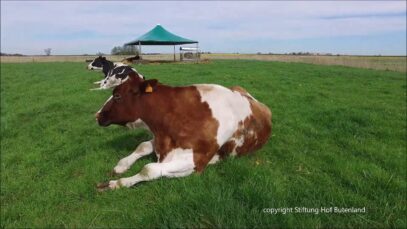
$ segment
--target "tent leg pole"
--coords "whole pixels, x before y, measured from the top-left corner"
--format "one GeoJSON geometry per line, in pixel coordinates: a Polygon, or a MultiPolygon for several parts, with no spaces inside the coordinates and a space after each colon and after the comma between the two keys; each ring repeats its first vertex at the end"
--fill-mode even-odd
{"type": "Polygon", "coordinates": [[[140,59],[142,55],[141,46],[141,42],[139,40],[139,53],[140,59]]]}
{"type": "Polygon", "coordinates": [[[196,43],[196,63],[198,63],[199,59],[199,55],[198,57],[199,53],[199,43],[196,43]]]}
{"type": "Polygon", "coordinates": [[[175,50],[175,44],[174,47],[174,63],[176,61],[175,50]]]}

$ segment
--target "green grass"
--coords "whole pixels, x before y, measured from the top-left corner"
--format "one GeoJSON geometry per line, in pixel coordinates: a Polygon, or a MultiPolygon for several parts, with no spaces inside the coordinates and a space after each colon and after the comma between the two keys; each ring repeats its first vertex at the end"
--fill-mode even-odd
{"type": "MultiPolygon", "coordinates": [[[[100,193],[96,192],[95,183],[109,180],[108,173],[122,157],[126,156],[140,143],[151,138],[144,130],[129,130],[120,126],[99,127],[95,121],[94,114],[110,95],[111,91],[89,91],[93,81],[101,79],[101,73],[86,71],[84,63],[30,63],[1,65],[1,227],[19,227],[225,227],[229,228],[258,227],[286,228],[357,227],[374,228],[393,227],[406,228],[406,75],[401,73],[342,67],[289,63],[250,61],[214,61],[208,64],[168,64],[135,66],[148,78],[156,78],[169,85],[185,85],[195,83],[215,83],[227,86],[241,85],[255,97],[269,106],[273,113],[273,135],[268,144],[251,156],[228,159],[208,168],[202,174],[176,179],[161,179],[141,184],[133,188],[100,193]],[[264,214],[262,208],[300,207],[317,208],[330,207],[366,207],[366,214],[264,214]]],[[[132,176],[155,157],[151,156],[138,161],[124,176],[132,176]]]]}

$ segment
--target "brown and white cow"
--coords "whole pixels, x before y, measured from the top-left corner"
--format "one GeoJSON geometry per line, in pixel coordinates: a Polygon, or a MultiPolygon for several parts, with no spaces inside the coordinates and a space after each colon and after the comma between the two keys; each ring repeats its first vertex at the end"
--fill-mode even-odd
{"type": "Polygon", "coordinates": [[[98,185],[99,190],[114,189],[121,187],[129,187],[141,182],[163,177],[180,177],[187,176],[195,171],[202,172],[208,164],[213,164],[229,155],[243,155],[258,149],[266,143],[271,133],[271,112],[266,106],[255,99],[245,90],[239,87],[226,88],[220,85],[208,84],[202,84],[180,87],[173,87],[161,84],[156,80],[144,80],[132,73],[128,80],[114,89],[113,94],[96,114],[96,118],[100,126],[106,126],[113,124],[132,126],[143,126],[150,130],[154,136],[153,140],[141,143],[131,155],[120,160],[113,172],[118,174],[123,173],[139,158],[155,151],[158,162],[148,164],[135,176],[123,178],[98,185]]]}

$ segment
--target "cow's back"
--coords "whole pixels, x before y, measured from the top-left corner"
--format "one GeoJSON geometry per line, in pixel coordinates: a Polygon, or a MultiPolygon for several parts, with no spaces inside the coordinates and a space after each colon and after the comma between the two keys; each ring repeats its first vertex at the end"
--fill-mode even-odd
{"type": "Polygon", "coordinates": [[[200,84],[196,85],[201,97],[201,101],[208,104],[214,118],[218,121],[219,125],[217,133],[217,141],[219,146],[221,146],[229,140],[229,139],[238,128],[240,123],[250,116],[252,112],[250,103],[248,99],[239,92],[235,91],[229,89],[219,85],[207,84],[200,84]]]}
{"type": "Polygon", "coordinates": [[[218,85],[196,85],[202,97],[202,100],[208,103],[212,111],[213,116],[217,119],[219,123],[218,135],[217,140],[220,147],[219,153],[222,157],[230,154],[235,155],[242,155],[256,150],[263,146],[267,141],[271,133],[272,124],[271,123],[271,112],[267,106],[259,102],[244,89],[242,87],[236,86],[229,89],[218,85]]]}

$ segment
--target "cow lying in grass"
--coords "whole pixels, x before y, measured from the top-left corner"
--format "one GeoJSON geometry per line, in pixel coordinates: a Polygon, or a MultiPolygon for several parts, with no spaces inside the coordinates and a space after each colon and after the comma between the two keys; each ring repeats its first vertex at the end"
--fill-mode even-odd
{"type": "Polygon", "coordinates": [[[138,74],[140,77],[144,79],[144,77],[140,74],[135,69],[130,66],[126,65],[122,63],[113,63],[113,62],[106,59],[105,57],[100,56],[96,58],[88,65],[88,70],[101,70],[103,73],[105,77],[103,80],[95,82],[95,84],[100,84],[99,89],[106,89],[111,88],[120,84],[126,80],[129,74],[129,73],[134,72],[138,74]]]}
{"type": "Polygon", "coordinates": [[[266,106],[255,99],[241,87],[226,88],[219,85],[201,84],[182,87],[173,87],[161,84],[154,80],[143,80],[135,73],[130,73],[129,79],[114,89],[113,94],[96,114],[96,118],[100,126],[107,126],[111,124],[126,125],[144,125],[154,134],[154,140],[141,143],[131,155],[120,160],[114,170],[116,174],[124,173],[138,158],[155,152],[158,162],[148,164],[135,176],[113,180],[98,185],[99,190],[113,189],[132,186],[140,182],[156,179],[160,177],[180,177],[187,176],[195,171],[202,172],[208,164],[213,164],[229,155],[245,155],[258,149],[266,143],[271,133],[271,112],[266,106]]]}

